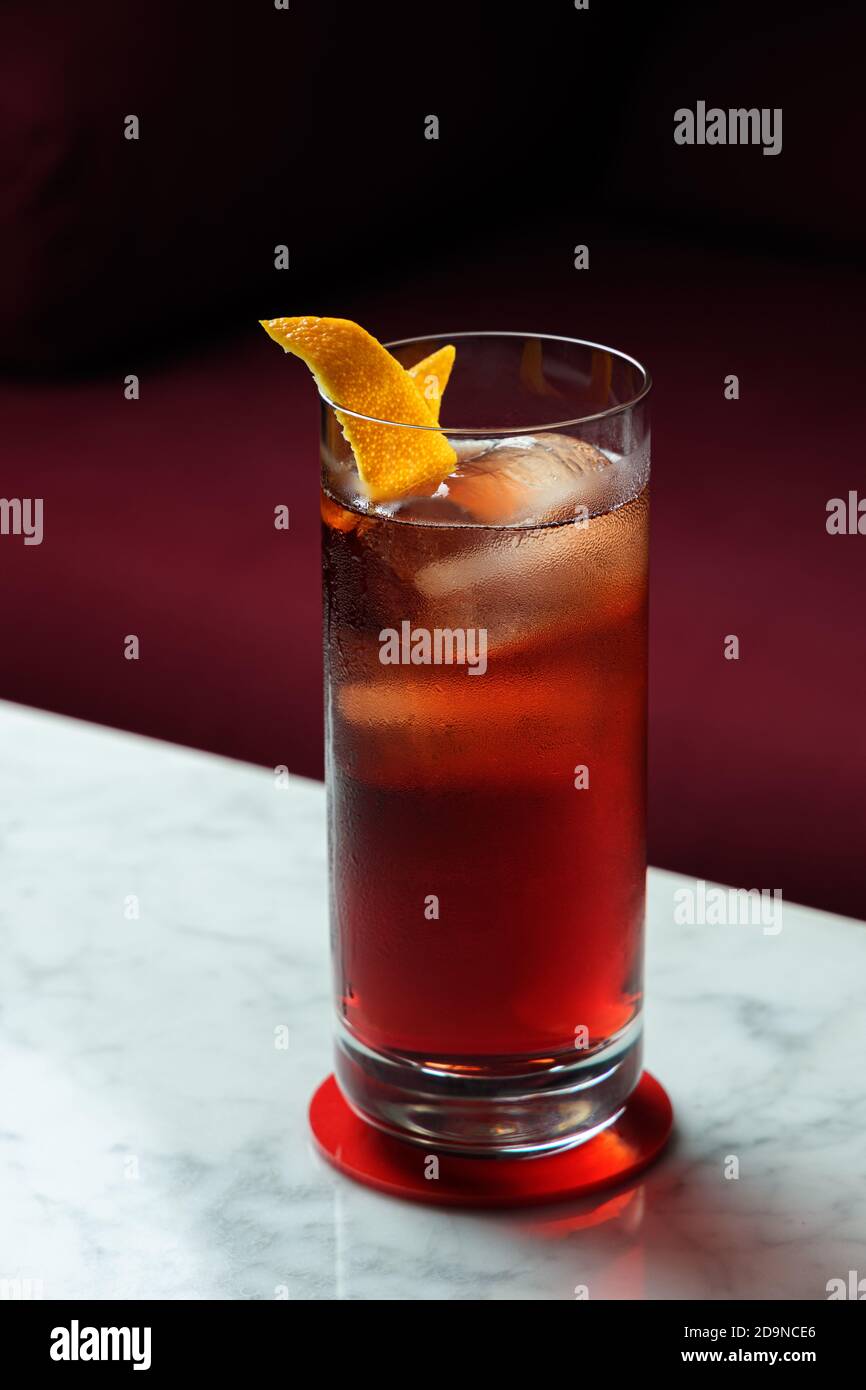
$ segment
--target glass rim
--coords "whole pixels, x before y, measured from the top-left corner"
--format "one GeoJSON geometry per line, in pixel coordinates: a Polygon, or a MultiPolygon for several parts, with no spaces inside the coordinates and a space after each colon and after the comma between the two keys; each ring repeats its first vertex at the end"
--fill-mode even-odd
{"type": "Polygon", "coordinates": [[[653,381],[647,368],[630,354],[594,341],[555,334],[522,332],[514,330],[467,330],[456,333],[412,336],[382,344],[388,350],[416,344],[437,342],[443,344],[461,339],[502,338],[533,339],[601,350],[635,367],[641,376],[641,386],[627,401],[618,403],[603,410],[543,424],[501,427],[477,426],[448,428],[440,423],[429,425],[390,420],[368,415],[344,406],[333,400],[319,387],[318,394],[323,404],[352,418],[397,428],[433,432],[447,436],[472,438],[496,436],[509,437],[568,428],[606,419],[632,409],[649,394],[653,381]]]}

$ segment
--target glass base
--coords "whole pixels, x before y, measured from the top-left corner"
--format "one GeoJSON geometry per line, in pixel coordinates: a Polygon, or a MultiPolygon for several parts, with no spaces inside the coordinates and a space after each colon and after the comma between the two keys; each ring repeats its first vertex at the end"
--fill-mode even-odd
{"type": "Polygon", "coordinates": [[[335,1069],[342,1094],[359,1117],[392,1137],[462,1155],[484,1157],[545,1156],[589,1140],[617,1119],[642,1075],[642,1021],[639,1017],[600,1050],[588,1053],[570,1051],[554,1059],[500,1059],[496,1070],[475,1058],[472,1071],[457,1073],[451,1065],[372,1051],[358,1042],[342,1025],[338,1025],[335,1069]]]}

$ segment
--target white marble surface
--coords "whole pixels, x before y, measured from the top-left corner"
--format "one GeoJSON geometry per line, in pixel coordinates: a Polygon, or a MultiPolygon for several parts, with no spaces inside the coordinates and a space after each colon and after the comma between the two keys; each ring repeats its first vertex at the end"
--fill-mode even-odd
{"type": "Polygon", "coordinates": [[[673,891],[687,880],[650,873],[648,1063],[667,1085],[678,1113],[678,1139],[663,1161],[629,1190],[567,1206],[514,1214],[443,1212],[383,1198],[338,1176],[313,1152],[304,1123],[307,1097],[329,1066],[329,1004],[322,788],[299,780],[278,791],[269,772],[17,707],[0,704],[0,941],[0,1279],[40,1280],[43,1296],[344,1299],[573,1299],[575,1286],[587,1284],[591,1298],[824,1298],[827,1279],[866,1269],[866,1106],[863,1080],[866,935],[863,925],[787,905],[778,937],[754,927],[674,926],[673,891]],[[722,1176],[728,1155],[739,1158],[739,1180],[722,1176]],[[137,921],[124,914],[130,894],[141,902],[137,921]],[[273,1045],[280,1025],[289,1027],[289,1048],[273,1045]]]}

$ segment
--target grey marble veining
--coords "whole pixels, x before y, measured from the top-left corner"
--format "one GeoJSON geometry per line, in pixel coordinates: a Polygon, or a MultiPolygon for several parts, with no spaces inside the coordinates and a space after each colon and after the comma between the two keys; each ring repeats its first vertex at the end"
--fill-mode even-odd
{"type": "Polygon", "coordinates": [[[306,1129],[306,1101],[329,1066],[330,1001],[325,906],[324,803],[322,787],[296,779],[283,791],[269,772],[9,705],[0,706],[0,942],[0,1280],[36,1280],[45,1297],[184,1297],[330,1299],[573,1299],[576,1285],[588,1285],[591,1298],[824,1298],[827,1279],[866,1269],[866,1105],[863,1082],[866,934],[862,925],[785,904],[782,933],[770,937],[754,926],[676,926],[673,894],[688,880],[653,870],[649,882],[648,1063],[672,1093],[678,1120],[677,1138],[664,1160],[634,1186],[594,1199],[525,1213],[477,1214],[427,1209],[376,1195],[338,1176],[314,1154],[306,1129]],[[723,1176],[730,1155],[739,1159],[739,1180],[723,1176]]]}

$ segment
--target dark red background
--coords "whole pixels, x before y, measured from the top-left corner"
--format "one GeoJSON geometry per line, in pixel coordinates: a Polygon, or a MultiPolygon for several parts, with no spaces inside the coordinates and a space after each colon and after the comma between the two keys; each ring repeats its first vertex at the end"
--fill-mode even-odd
{"type": "Polygon", "coordinates": [[[302,3],[280,13],[269,4],[94,3],[82,15],[61,4],[6,4],[0,13],[0,359],[3,363],[0,495],[45,498],[45,543],[37,548],[0,536],[0,696],[318,776],[322,750],[315,394],[306,373],[270,345],[255,319],[283,312],[338,313],[359,319],[381,338],[492,327],[567,333],[613,343],[646,361],[655,375],[651,709],[650,856],[655,863],[863,916],[866,537],[826,535],[826,500],[866,486],[862,454],[862,36],[854,7],[779,4],[639,7],[550,3],[542,7],[302,3]],[[783,153],[674,145],[673,110],[701,98],[711,105],[783,107],[783,153]],[[121,659],[125,634],[141,636],[141,661],[121,659]],[[741,660],[721,659],[725,634],[740,635],[741,660]],[[590,245],[590,271],[573,270],[573,245],[590,245]],[[273,530],[274,505],[291,507],[291,531],[273,530]],[[124,401],[123,377],[140,375],[141,400],[124,401]],[[273,269],[273,246],[290,245],[291,269],[273,269]],[[426,114],[440,116],[441,140],[423,140],[426,114]],[[140,116],[140,141],[122,138],[126,114],[140,116]],[[726,374],[739,375],[741,400],[723,399],[726,374]]]}

